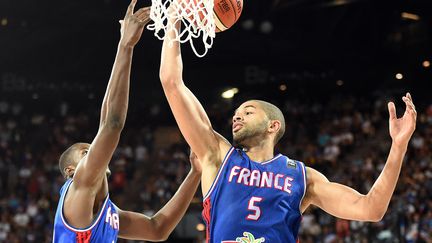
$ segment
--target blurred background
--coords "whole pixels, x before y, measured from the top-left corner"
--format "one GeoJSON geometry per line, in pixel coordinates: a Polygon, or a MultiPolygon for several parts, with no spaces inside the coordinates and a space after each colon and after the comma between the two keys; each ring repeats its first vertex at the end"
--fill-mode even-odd
{"type": "MultiPolygon", "coordinates": [[[[208,113],[215,129],[231,140],[230,123],[234,109],[248,98],[260,98],[278,105],[284,112],[287,122],[287,131],[277,150],[324,173],[330,180],[348,185],[366,194],[384,166],[391,140],[388,134],[387,101],[395,101],[399,115],[405,110],[401,98],[407,91],[411,92],[418,111],[417,129],[411,140],[397,188],[387,213],[380,223],[364,223],[337,219],[312,206],[304,215],[300,235],[300,242],[432,242],[432,101],[429,88],[432,77],[432,2],[428,0],[245,0],[242,16],[232,28],[217,35],[213,47],[204,58],[196,58],[188,44],[183,45],[184,80],[200,100],[208,113]]],[[[90,142],[96,134],[101,103],[110,74],[119,38],[119,23],[130,1],[125,0],[65,1],[0,0],[0,242],[50,242],[54,215],[58,200],[58,192],[64,181],[58,170],[58,157],[68,146],[77,141],[90,142]]],[[[151,215],[158,211],[173,195],[189,170],[188,148],[177,128],[162,91],[158,77],[161,43],[147,30],[135,50],[132,71],[129,113],[120,144],[111,162],[110,193],[113,201],[121,208],[151,215]]],[[[203,242],[205,229],[200,215],[202,194],[198,191],[188,212],[167,242],[203,242]]],[[[150,5],[150,0],[141,0],[139,6],[150,5]]]]}

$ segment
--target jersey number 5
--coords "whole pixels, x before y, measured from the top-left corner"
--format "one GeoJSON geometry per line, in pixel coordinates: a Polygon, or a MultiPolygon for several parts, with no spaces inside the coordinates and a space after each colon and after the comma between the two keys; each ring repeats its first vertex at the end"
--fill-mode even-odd
{"type": "Polygon", "coordinates": [[[261,210],[259,206],[256,206],[256,203],[262,202],[263,198],[253,196],[249,201],[248,205],[248,209],[249,211],[253,211],[254,212],[250,214],[245,218],[248,220],[255,220],[255,221],[259,219],[261,215],[261,210]]]}

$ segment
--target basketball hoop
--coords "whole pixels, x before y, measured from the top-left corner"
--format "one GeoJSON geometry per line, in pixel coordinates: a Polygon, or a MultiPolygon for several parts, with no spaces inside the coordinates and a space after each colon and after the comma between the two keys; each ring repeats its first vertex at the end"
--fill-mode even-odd
{"type": "Polygon", "coordinates": [[[147,28],[154,31],[154,34],[158,39],[163,40],[168,39],[171,45],[173,41],[177,41],[181,43],[189,42],[193,51],[198,57],[202,57],[206,55],[208,51],[212,46],[215,35],[215,21],[213,15],[214,0],[152,0],[152,3],[150,17],[153,21],[147,28]],[[200,54],[196,49],[194,44],[194,40],[200,38],[201,36],[204,47],[204,53],[200,54]],[[183,26],[181,30],[177,32],[176,23],[180,20],[183,26]],[[173,38],[166,34],[173,30],[176,36],[173,38]],[[168,20],[170,19],[175,19],[174,23],[168,20]]]}

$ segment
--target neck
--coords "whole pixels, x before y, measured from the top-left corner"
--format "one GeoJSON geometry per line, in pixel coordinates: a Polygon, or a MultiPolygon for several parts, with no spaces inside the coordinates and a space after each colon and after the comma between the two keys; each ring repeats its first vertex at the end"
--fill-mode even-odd
{"type": "Polygon", "coordinates": [[[246,153],[250,159],[256,162],[264,162],[269,160],[273,158],[274,156],[274,148],[273,144],[265,140],[260,143],[256,145],[252,146],[244,146],[244,149],[246,153]]]}

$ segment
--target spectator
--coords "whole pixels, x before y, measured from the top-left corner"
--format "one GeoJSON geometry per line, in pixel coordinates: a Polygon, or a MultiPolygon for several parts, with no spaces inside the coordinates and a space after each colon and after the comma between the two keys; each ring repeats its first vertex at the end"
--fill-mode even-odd
{"type": "MultiPolygon", "coordinates": [[[[73,102],[55,101],[54,114],[47,110],[35,108],[32,102],[0,101],[0,242],[51,242],[54,210],[58,200],[58,192],[62,183],[61,175],[57,171],[58,156],[65,147],[75,140],[88,140],[96,131],[90,125],[97,117],[96,106],[89,106],[84,113],[81,107],[73,102]]],[[[367,102],[348,95],[346,107],[340,107],[335,100],[312,102],[292,99],[284,102],[284,113],[288,119],[286,136],[278,148],[283,153],[321,171],[332,180],[352,186],[363,193],[369,190],[385,163],[380,159],[388,149],[388,136],[388,116],[381,116],[383,100],[370,98],[367,102]],[[354,109],[361,106],[371,109],[360,112],[354,109]]],[[[330,217],[325,212],[313,207],[304,214],[300,237],[300,242],[372,242],[380,240],[395,241],[432,242],[432,152],[432,105],[426,104],[427,109],[423,113],[420,108],[417,130],[411,142],[396,190],[385,219],[378,223],[351,222],[330,217]]],[[[188,171],[188,148],[184,141],[157,147],[153,141],[155,137],[160,138],[156,131],[157,125],[150,127],[141,127],[142,122],[138,116],[131,116],[118,150],[114,155],[111,171],[110,184],[115,201],[123,208],[151,214],[171,197],[188,171]]],[[[151,106],[151,119],[166,126],[166,114],[159,103],[151,106]]],[[[201,211],[200,199],[191,210],[201,211]]],[[[212,115],[219,116],[216,110],[212,110],[212,115]]],[[[178,242],[174,235],[170,242],[178,242]]],[[[226,120],[214,119],[222,124],[226,120]]],[[[216,123],[214,127],[223,127],[216,123]]]]}

